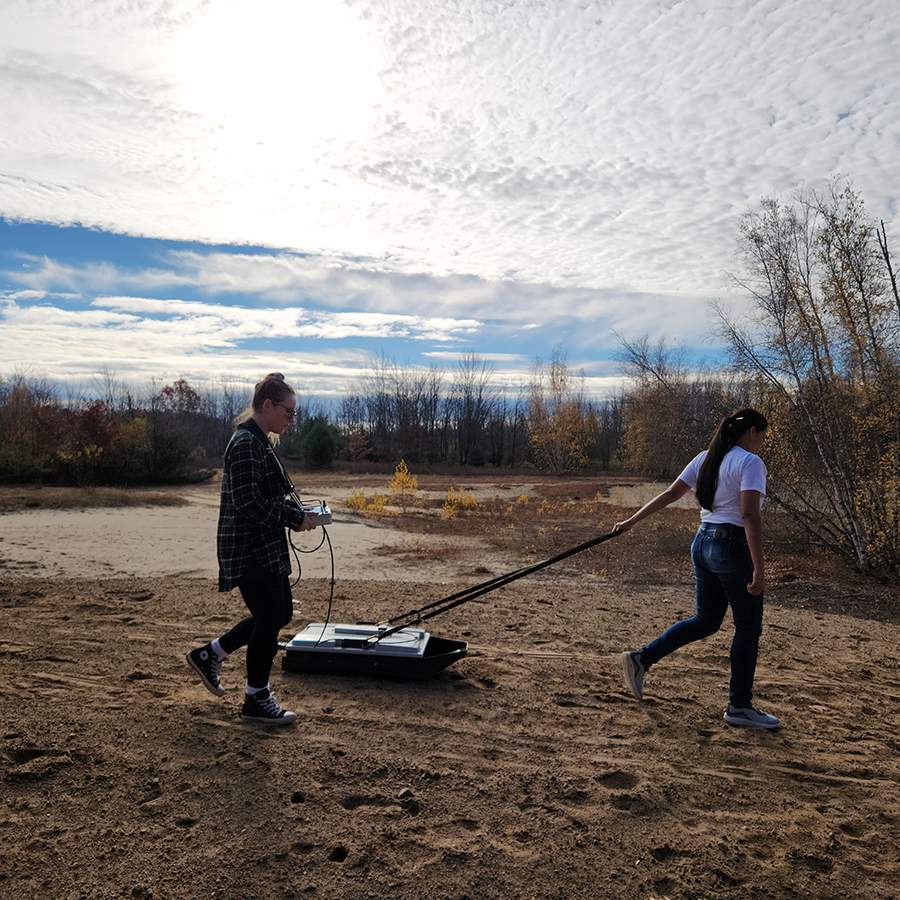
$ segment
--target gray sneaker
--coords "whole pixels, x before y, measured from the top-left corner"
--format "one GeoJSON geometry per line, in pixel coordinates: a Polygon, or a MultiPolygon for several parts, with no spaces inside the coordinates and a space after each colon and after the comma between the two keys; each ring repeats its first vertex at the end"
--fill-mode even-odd
{"type": "Polygon", "coordinates": [[[641,661],[640,651],[635,652],[623,652],[622,657],[623,669],[626,683],[637,699],[642,700],[642,687],[643,679],[646,669],[641,661]]]}
{"type": "Polygon", "coordinates": [[[726,722],[734,726],[757,727],[768,729],[778,728],[781,724],[776,717],[764,713],[751,706],[743,708],[738,708],[729,703],[723,717],[726,722]]]}
{"type": "Polygon", "coordinates": [[[267,689],[251,695],[246,694],[241,717],[243,721],[262,724],[288,725],[293,723],[297,717],[296,713],[286,710],[280,706],[273,695],[267,689]]]}

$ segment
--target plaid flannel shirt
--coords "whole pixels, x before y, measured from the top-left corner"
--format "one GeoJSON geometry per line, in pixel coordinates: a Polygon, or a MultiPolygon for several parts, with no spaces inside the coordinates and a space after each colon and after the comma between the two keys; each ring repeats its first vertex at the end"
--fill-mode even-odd
{"type": "Polygon", "coordinates": [[[301,526],[304,516],[303,511],[286,497],[287,485],[269,439],[254,421],[250,420],[238,427],[229,442],[225,454],[217,537],[217,550],[219,565],[219,591],[229,591],[235,587],[252,559],[275,575],[290,575],[291,564],[285,528],[301,526]]]}

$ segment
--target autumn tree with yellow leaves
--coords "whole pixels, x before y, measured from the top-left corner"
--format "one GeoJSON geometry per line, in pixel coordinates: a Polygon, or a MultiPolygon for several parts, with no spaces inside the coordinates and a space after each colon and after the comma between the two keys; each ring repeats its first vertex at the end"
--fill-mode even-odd
{"type": "Polygon", "coordinates": [[[750,301],[737,317],[718,307],[719,319],[736,367],[760,381],[760,403],[772,422],[772,435],[764,452],[771,472],[770,494],[817,542],[843,553],[863,572],[900,573],[900,302],[886,228],[869,217],[860,196],[847,184],[835,181],[823,190],[800,189],[787,200],[768,198],[742,218],[737,242],[741,271],[734,279],[750,301]]]}
{"type": "Polygon", "coordinates": [[[532,367],[529,404],[529,448],[532,459],[536,466],[556,474],[561,474],[584,467],[588,461],[588,451],[599,430],[597,417],[584,395],[584,372],[571,372],[561,347],[555,347],[548,362],[537,357],[532,367]]]}

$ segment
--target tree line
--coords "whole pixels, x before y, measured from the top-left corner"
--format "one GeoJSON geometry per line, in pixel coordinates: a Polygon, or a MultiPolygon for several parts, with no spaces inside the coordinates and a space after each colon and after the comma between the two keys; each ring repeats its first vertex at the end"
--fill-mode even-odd
{"type": "MultiPolygon", "coordinates": [[[[334,404],[299,396],[297,424],[281,438],[279,453],[313,468],[327,468],[337,461],[446,466],[519,468],[531,465],[558,474],[588,467],[609,468],[614,463],[622,423],[620,399],[602,403],[586,398],[583,373],[572,372],[561,348],[555,348],[547,361],[535,359],[530,383],[511,395],[496,384],[493,367],[473,353],[464,353],[454,369],[404,367],[385,357],[373,360],[352,390],[334,404]]],[[[106,372],[94,396],[62,399],[47,382],[19,373],[0,382],[0,482],[49,481],[86,485],[99,483],[144,484],[194,479],[219,462],[238,414],[251,402],[249,388],[227,383],[194,387],[181,378],[170,385],[151,384],[141,397],[106,372]]]]}
{"type": "MultiPolygon", "coordinates": [[[[759,407],[773,424],[764,454],[770,471],[769,499],[814,543],[836,551],[863,572],[900,576],[900,295],[886,225],[869,217],[862,199],[847,182],[832,181],[825,189],[799,189],[787,198],[767,198],[743,216],[738,226],[734,288],[745,300],[739,307],[713,306],[713,329],[729,351],[728,367],[690,364],[682,350],[648,337],[619,337],[619,361],[625,385],[619,395],[599,402],[586,396],[583,373],[571,369],[560,346],[533,364],[528,382],[510,391],[497,385],[493,366],[468,352],[451,368],[402,366],[385,357],[374,359],[352,390],[332,405],[299,397],[298,424],[283,437],[280,452],[309,466],[326,467],[337,461],[472,467],[531,467],[553,473],[618,469],[667,481],[709,440],[720,419],[741,405],[759,407]]],[[[193,387],[183,380],[150,386],[139,399],[107,372],[93,397],[62,401],[47,383],[20,373],[0,380],[0,479],[139,484],[194,478],[219,461],[237,415],[250,401],[246,386],[227,383],[193,387]]]]}

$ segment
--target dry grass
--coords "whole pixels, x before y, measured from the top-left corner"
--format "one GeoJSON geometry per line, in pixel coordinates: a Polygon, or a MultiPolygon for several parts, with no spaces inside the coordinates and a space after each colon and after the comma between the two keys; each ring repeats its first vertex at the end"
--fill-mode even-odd
{"type": "Polygon", "coordinates": [[[18,512],[31,509],[56,510],[143,506],[189,506],[189,501],[180,495],[173,492],[115,488],[88,488],[27,485],[23,486],[0,486],[0,513],[18,512]]]}
{"type": "MultiPolygon", "coordinates": [[[[383,521],[394,529],[410,533],[410,545],[385,547],[381,554],[440,559],[446,552],[441,539],[478,536],[497,551],[513,552],[522,566],[544,560],[610,531],[661,487],[616,479],[497,479],[453,479],[426,477],[418,481],[432,495],[423,506],[404,511],[386,507],[383,521]],[[451,489],[454,497],[476,489],[482,500],[448,519],[444,508],[451,489]],[[508,499],[497,499],[492,489],[503,485],[508,499]],[[509,487],[522,484],[523,495],[516,489],[510,494],[509,487]]],[[[810,544],[776,508],[766,506],[764,527],[768,602],[895,620],[900,616],[896,587],[861,575],[836,556],[810,544]]],[[[566,572],[597,576],[633,591],[656,593],[672,585],[692,586],[694,578],[689,549],[700,518],[695,503],[673,505],[625,535],[566,559],[566,572]]],[[[370,511],[366,515],[377,519],[383,517],[370,511]]],[[[366,485],[370,491],[377,480],[366,485]]]]}
{"type": "Polygon", "coordinates": [[[414,558],[418,560],[445,561],[459,558],[464,554],[461,549],[445,542],[436,541],[420,535],[412,535],[406,543],[397,545],[387,545],[373,549],[372,553],[377,556],[388,556],[400,558],[414,558]]]}

